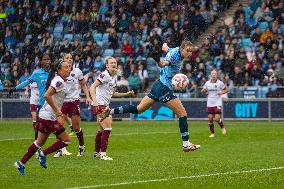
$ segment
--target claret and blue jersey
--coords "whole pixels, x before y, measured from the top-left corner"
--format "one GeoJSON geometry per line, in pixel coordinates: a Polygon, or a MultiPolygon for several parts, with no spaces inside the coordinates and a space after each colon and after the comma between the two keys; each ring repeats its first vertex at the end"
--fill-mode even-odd
{"type": "Polygon", "coordinates": [[[36,82],[38,87],[39,93],[39,100],[38,104],[41,106],[45,103],[44,95],[46,91],[46,84],[49,74],[49,72],[44,70],[45,69],[41,69],[34,72],[33,73],[27,80],[16,86],[16,90],[21,89],[30,84],[31,83],[36,82]]]}
{"type": "Polygon", "coordinates": [[[164,61],[170,62],[169,63],[169,65],[164,67],[160,68],[160,81],[170,89],[172,89],[172,79],[176,74],[180,73],[182,61],[182,58],[180,52],[180,48],[178,47],[174,48],[170,48],[164,59],[164,61]]]}

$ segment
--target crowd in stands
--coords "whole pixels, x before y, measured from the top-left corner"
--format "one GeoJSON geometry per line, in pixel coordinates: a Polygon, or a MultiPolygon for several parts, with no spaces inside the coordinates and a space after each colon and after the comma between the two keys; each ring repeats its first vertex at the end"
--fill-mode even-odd
{"type": "Polygon", "coordinates": [[[178,46],[183,39],[194,40],[218,17],[224,17],[222,25],[214,31],[208,39],[204,39],[204,43],[201,47],[195,48],[193,55],[190,60],[184,60],[182,71],[188,76],[191,83],[188,90],[191,94],[196,94],[198,87],[202,86],[208,78],[210,71],[215,68],[220,72],[221,78],[231,89],[233,86],[282,85],[284,77],[283,58],[283,24],[284,16],[282,0],[253,0],[248,7],[240,5],[233,18],[221,14],[235,1],[229,0],[161,0],[157,1],[151,0],[102,0],[98,1],[86,0],[2,0],[0,6],[0,77],[5,87],[14,86],[23,81],[40,65],[40,59],[43,53],[49,54],[53,60],[59,58],[62,54],[72,52],[74,59],[74,67],[79,67],[86,76],[89,86],[104,68],[104,57],[113,55],[119,63],[119,76],[118,87],[120,91],[131,89],[137,92],[145,92],[148,88],[149,82],[156,79],[159,71],[155,62],[151,57],[158,59],[164,55],[161,49],[162,43],[167,42],[170,47],[178,46]]]}

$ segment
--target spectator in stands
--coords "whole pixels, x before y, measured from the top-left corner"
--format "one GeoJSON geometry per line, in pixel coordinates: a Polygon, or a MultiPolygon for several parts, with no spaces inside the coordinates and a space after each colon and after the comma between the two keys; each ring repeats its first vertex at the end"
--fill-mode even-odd
{"type": "Polygon", "coordinates": [[[8,30],[8,31],[4,40],[4,43],[6,46],[10,44],[13,48],[14,48],[16,44],[16,40],[14,36],[13,35],[12,30],[8,30]]]}
{"type": "Polygon", "coordinates": [[[43,36],[43,37],[42,41],[41,46],[44,50],[50,48],[53,44],[52,45],[53,41],[51,37],[49,32],[46,32],[43,36]]]}
{"type": "Polygon", "coordinates": [[[123,43],[121,50],[122,55],[125,56],[132,57],[133,55],[133,46],[132,48],[131,43],[130,45],[126,39],[123,43]]]}
{"type": "Polygon", "coordinates": [[[118,49],[119,47],[118,41],[118,37],[116,32],[114,28],[112,28],[111,30],[110,28],[110,33],[108,38],[109,46],[110,49],[118,49]]]}
{"type": "Polygon", "coordinates": [[[245,83],[244,79],[244,75],[240,68],[237,66],[235,66],[234,70],[234,74],[232,76],[232,80],[234,84],[234,86],[243,86],[245,84],[244,81],[245,83]]]}
{"type": "Polygon", "coordinates": [[[146,90],[148,87],[148,74],[147,69],[145,69],[143,64],[141,62],[138,67],[138,75],[140,79],[141,83],[141,90],[139,91],[144,92],[146,92],[146,90]]]}

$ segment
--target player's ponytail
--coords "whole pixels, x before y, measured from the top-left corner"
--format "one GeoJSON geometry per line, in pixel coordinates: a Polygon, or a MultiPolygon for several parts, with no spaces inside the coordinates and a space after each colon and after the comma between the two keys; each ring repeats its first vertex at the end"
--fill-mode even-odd
{"type": "Polygon", "coordinates": [[[46,89],[47,91],[49,87],[53,78],[54,78],[56,73],[59,68],[60,70],[61,64],[62,66],[63,60],[61,59],[57,60],[51,65],[51,67],[50,71],[46,84],[46,89]]]}

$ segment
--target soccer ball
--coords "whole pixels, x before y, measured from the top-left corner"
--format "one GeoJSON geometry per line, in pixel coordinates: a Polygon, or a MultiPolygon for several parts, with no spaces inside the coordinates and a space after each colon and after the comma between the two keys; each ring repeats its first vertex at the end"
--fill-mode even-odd
{"type": "Polygon", "coordinates": [[[179,73],[180,74],[176,74],[172,79],[172,83],[173,89],[178,91],[183,90],[187,88],[189,84],[189,81],[186,75],[179,73]]]}

